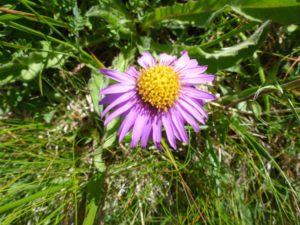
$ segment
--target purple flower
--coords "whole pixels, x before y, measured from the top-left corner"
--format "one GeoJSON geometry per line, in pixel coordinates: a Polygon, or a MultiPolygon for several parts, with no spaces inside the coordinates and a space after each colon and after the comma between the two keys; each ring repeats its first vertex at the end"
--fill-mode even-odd
{"type": "Polygon", "coordinates": [[[155,60],[149,52],[145,52],[138,60],[138,64],[142,67],[138,70],[131,66],[125,73],[110,69],[101,69],[100,72],[118,82],[101,90],[100,93],[106,96],[101,100],[99,104],[108,104],[101,116],[103,118],[110,110],[111,112],[104,121],[104,125],[106,125],[115,118],[119,116],[123,119],[118,134],[120,143],[131,129],[132,133],[131,147],[135,147],[140,141],[143,148],[146,147],[148,140],[152,139],[154,144],[160,149],[161,145],[162,132],[165,131],[168,141],[173,148],[176,149],[176,139],[184,143],[188,143],[188,136],[185,127],[186,123],[190,124],[196,132],[200,131],[198,123],[204,124],[208,116],[203,107],[206,101],[213,100],[216,98],[214,95],[200,90],[194,86],[213,81],[215,76],[202,73],[206,71],[207,66],[200,66],[196,60],[189,58],[187,51],[183,51],[180,58],[166,54],[160,54],[159,59],[155,60]]]}

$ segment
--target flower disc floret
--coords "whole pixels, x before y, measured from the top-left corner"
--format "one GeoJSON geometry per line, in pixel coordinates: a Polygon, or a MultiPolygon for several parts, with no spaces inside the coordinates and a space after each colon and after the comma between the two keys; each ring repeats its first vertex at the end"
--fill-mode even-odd
{"type": "Polygon", "coordinates": [[[149,104],[160,111],[161,110],[167,111],[171,107],[172,107],[178,98],[179,95],[180,85],[179,77],[172,67],[164,65],[156,65],[156,66],[141,70],[137,82],[137,91],[143,101],[149,104]]]}

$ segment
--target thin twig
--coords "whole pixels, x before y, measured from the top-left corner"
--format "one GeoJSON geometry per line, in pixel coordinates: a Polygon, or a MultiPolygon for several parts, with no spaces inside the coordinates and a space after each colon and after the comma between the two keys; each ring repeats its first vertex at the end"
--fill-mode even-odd
{"type": "Polygon", "coordinates": [[[33,14],[20,11],[8,9],[6,8],[0,8],[0,12],[4,12],[4,13],[16,15],[30,17],[36,19],[38,18],[33,14]]]}

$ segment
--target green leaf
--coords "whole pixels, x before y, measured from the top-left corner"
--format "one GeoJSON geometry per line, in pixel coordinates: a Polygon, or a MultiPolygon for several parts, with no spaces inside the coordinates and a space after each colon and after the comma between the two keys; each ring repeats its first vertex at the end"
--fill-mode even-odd
{"type": "Polygon", "coordinates": [[[111,27],[112,28],[118,31],[122,34],[126,36],[131,34],[133,30],[133,26],[132,21],[128,20],[128,18],[118,11],[110,7],[106,6],[104,7],[106,8],[101,8],[98,6],[92,6],[86,13],[86,17],[99,17],[104,19],[111,27]]]}
{"type": "Polygon", "coordinates": [[[269,26],[270,22],[268,20],[260,26],[256,31],[253,35],[252,35],[245,41],[236,45],[229,47],[210,53],[203,51],[200,47],[196,46],[185,46],[180,48],[183,50],[188,50],[189,54],[193,57],[199,60],[202,64],[206,64],[211,72],[215,72],[222,69],[228,68],[235,65],[239,60],[252,56],[255,51],[259,48],[261,44],[264,40],[268,31],[269,26]]]}
{"type": "Polygon", "coordinates": [[[32,79],[38,75],[43,69],[44,66],[43,63],[34,63],[36,62],[32,63],[28,66],[29,67],[21,70],[20,78],[23,80],[27,81],[32,79]]]}
{"type": "Polygon", "coordinates": [[[69,55],[61,53],[68,48],[64,46],[60,46],[53,48],[49,42],[45,41],[41,41],[40,43],[42,47],[40,50],[31,52],[27,55],[17,57],[11,60],[10,62],[6,63],[0,67],[0,86],[1,86],[13,81],[18,80],[28,81],[34,78],[41,73],[43,69],[52,68],[60,68],[66,61],[69,55]]]}
{"type": "Polygon", "coordinates": [[[142,19],[141,24],[142,28],[145,29],[156,26],[161,24],[162,21],[169,20],[179,20],[184,21],[191,22],[199,26],[204,26],[208,24],[211,20],[227,6],[228,0],[209,1],[205,0],[201,0],[197,2],[191,1],[185,4],[176,4],[172,6],[163,7],[157,8],[152,12],[148,14],[142,19]]]}
{"type": "Polygon", "coordinates": [[[125,71],[128,69],[129,65],[130,62],[134,60],[135,54],[137,49],[131,46],[127,46],[127,48],[122,49],[122,50],[119,55],[114,58],[112,64],[112,68],[113,68],[119,71],[125,71]]]}
{"type": "Polygon", "coordinates": [[[86,214],[83,223],[83,225],[92,225],[95,223],[95,219],[100,206],[104,197],[104,189],[105,173],[95,173],[89,182],[88,186],[87,187],[87,199],[86,214]]]}
{"type": "Polygon", "coordinates": [[[250,101],[249,103],[252,111],[257,120],[258,120],[264,124],[268,124],[262,119],[261,114],[262,116],[262,109],[259,103],[258,102],[253,100],[254,101],[250,101]]]}
{"type": "Polygon", "coordinates": [[[237,12],[250,19],[255,20],[270,20],[284,24],[300,24],[299,14],[300,16],[300,2],[297,0],[258,0],[260,1],[254,0],[235,0],[232,4],[232,8],[237,12]]]}
{"type": "Polygon", "coordinates": [[[117,140],[117,133],[120,123],[119,124],[120,120],[121,119],[117,118],[113,120],[106,126],[104,136],[103,134],[102,143],[103,141],[102,145],[103,149],[109,148],[115,144],[117,140]]]}
{"type": "Polygon", "coordinates": [[[141,26],[144,30],[152,27],[156,27],[160,25],[162,21],[173,20],[177,20],[189,22],[199,26],[205,26],[209,24],[215,16],[227,9],[231,9],[252,20],[259,21],[270,20],[284,24],[299,24],[300,2],[296,0],[232,0],[234,1],[226,0],[200,0],[196,2],[192,1],[184,4],[177,4],[170,6],[156,8],[153,12],[147,14],[141,21],[141,26]]]}
{"type": "Polygon", "coordinates": [[[211,53],[204,51],[201,47],[197,46],[167,45],[151,42],[151,48],[159,52],[166,52],[170,54],[176,54],[182,50],[187,50],[192,58],[196,58],[203,65],[208,65],[208,72],[215,72],[219,70],[226,69],[235,65],[241,60],[252,56],[253,54],[260,46],[265,39],[266,36],[269,29],[270,21],[266,21],[246,40],[240,43],[230,47],[220,49],[215,51],[211,53]]]}
{"type": "Polygon", "coordinates": [[[103,147],[101,147],[103,146],[99,147],[95,150],[94,161],[95,169],[96,167],[97,171],[103,173],[106,169],[105,163],[102,157],[103,153],[103,147]]]}
{"type": "Polygon", "coordinates": [[[100,97],[99,93],[101,88],[103,88],[107,82],[105,82],[104,76],[100,73],[98,69],[92,66],[88,66],[91,68],[91,77],[88,83],[88,85],[94,108],[95,112],[99,115],[101,114],[102,108],[103,107],[99,106],[100,97]]]}

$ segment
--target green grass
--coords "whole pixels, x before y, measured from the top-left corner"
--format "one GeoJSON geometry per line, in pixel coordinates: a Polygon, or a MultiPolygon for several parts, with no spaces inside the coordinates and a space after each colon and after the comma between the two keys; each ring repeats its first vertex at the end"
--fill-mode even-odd
{"type": "Polygon", "coordinates": [[[300,169],[299,165],[300,149],[300,66],[299,62],[300,42],[300,30],[292,13],[300,7],[291,1],[286,1],[285,9],[277,7],[264,9],[252,2],[251,7],[260,11],[265,10],[265,15],[257,15],[243,4],[239,5],[234,0],[224,9],[225,1],[188,2],[169,0],[165,1],[153,0],[141,1],[131,0],[75,1],[71,0],[35,1],[27,0],[17,1],[9,0],[0,4],[0,224],[73,224],[77,225],[106,224],[250,224],[300,224],[300,169]],[[120,121],[115,121],[105,128],[99,114],[103,109],[98,106],[99,90],[110,82],[97,71],[101,67],[111,67],[122,71],[135,62],[141,52],[148,50],[156,54],[165,52],[177,55],[185,48],[202,64],[208,64],[210,73],[216,74],[216,81],[208,87],[211,92],[218,95],[218,99],[206,105],[209,116],[208,124],[201,127],[201,133],[195,133],[188,125],[189,145],[178,144],[178,151],[172,151],[163,139],[163,151],[158,151],[151,143],[147,149],[129,148],[130,135],[120,145],[115,137],[120,121]],[[260,21],[267,14],[274,22],[260,21]]]}

